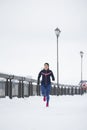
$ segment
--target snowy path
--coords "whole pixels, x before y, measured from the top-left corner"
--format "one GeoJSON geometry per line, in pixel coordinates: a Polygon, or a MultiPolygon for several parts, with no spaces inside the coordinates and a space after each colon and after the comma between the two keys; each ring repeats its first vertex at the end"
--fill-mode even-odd
{"type": "Polygon", "coordinates": [[[42,97],[36,97],[38,96],[22,99],[14,98],[11,100],[7,98],[3,99],[0,99],[0,130],[87,130],[87,95],[82,95],[84,96],[51,96],[50,105],[49,109],[45,107],[45,103],[42,101],[42,97]]]}

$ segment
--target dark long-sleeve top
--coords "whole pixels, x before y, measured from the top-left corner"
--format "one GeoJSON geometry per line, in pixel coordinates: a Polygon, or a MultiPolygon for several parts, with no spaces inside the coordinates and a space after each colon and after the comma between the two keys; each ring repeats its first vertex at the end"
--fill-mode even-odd
{"type": "Polygon", "coordinates": [[[40,82],[40,78],[42,75],[41,85],[50,85],[51,83],[51,78],[49,77],[52,77],[53,82],[55,79],[54,75],[52,71],[48,69],[48,70],[43,69],[43,70],[40,71],[38,75],[38,85],[40,82]]]}

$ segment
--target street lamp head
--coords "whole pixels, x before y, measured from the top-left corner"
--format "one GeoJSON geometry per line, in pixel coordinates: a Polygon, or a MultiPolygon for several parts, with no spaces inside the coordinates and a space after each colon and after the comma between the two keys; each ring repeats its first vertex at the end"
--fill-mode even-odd
{"type": "Polygon", "coordinates": [[[82,51],[80,51],[80,56],[83,57],[84,52],[82,51]]]}
{"type": "Polygon", "coordinates": [[[59,28],[56,28],[55,31],[56,36],[58,37],[60,33],[61,32],[59,28]]]}

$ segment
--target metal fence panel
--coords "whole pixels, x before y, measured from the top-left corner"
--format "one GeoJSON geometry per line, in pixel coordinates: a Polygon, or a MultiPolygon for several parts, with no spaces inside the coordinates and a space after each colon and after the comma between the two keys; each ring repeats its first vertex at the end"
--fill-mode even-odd
{"type": "Polygon", "coordinates": [[[5,82],[1,81],[0,82],[0,97],[5,97],[5,82]]]}
{"type": "Polygon", "coordinates": [[[18,96],[18,83],[12,82],[12,97],[18,96]]]}
{"type": "Polygon", "coordinates": [[[24,84],[24,96],[28,97],[29,95],[29,84],[24,84]]]}

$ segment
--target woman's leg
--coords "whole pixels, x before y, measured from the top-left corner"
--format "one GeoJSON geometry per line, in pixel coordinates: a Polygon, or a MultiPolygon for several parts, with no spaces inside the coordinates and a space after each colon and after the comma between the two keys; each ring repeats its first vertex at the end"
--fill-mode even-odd
{"type": "Polygon", "coordinates": [[[43,96],[45,97],[46,95],[46,89],[44,85],[41,85],[41,91],[43,96]]]}
{"type": "Polygon", "coordinates": [[[50,95],[49,97],[50,93],[51,85],[48,85],[46,88],[46,93],[47,101],[47,105],[49,103],[50,95]]]}

